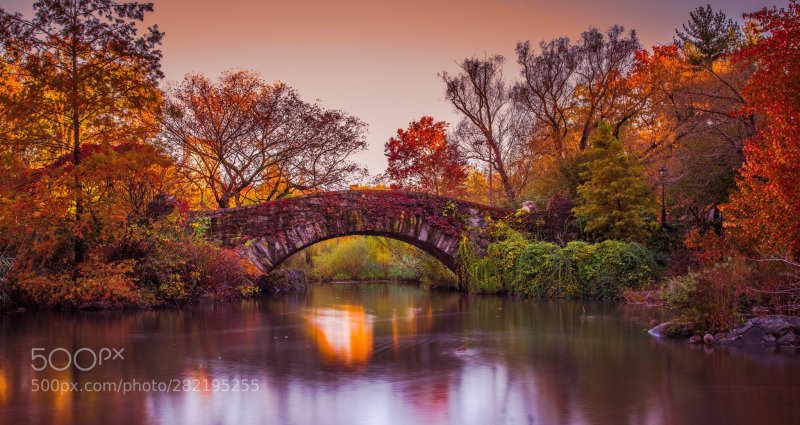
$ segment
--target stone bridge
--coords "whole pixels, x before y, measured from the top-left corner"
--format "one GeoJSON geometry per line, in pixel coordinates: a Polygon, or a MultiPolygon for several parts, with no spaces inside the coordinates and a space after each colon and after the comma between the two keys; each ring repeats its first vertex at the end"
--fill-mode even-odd
{"type": "Polygon", "coordinates": [[[432,255],[453,271],[456,267],[456,253],[461,239],[465,232],[472,232],[471,237],[487,225],[487,219],[500,219],[512,212],[474,203],[427,194],[401,191],[349,190],[350,191],[327,192],[283,199],[250,206],[217,210],[202,214],[210,219],[207,235],[230,247],[238,246],[263,272],[268,273],[289,257],[309,246],[328,239],[351,235],[381,236],[406,242],[432,255]]]}

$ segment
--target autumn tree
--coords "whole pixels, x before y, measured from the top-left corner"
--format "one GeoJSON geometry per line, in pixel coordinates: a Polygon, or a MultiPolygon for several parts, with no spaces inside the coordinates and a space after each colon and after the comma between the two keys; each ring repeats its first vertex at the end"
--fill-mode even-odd
{"type": "Polygon", "coordinates": [[[766,255],[784,255],[796,258],[800,257],[800,193],[800,139],[800,75],[797,71],[800,66],[800,4],[793,0],[786,9],[767,9],[748,15],[766,35],[752,46],[737,54],[738,60],[755,61],[757,66],[744,91],[747,102],[744,114],[759,114],[764,121],[758,134],[746,140],[744,151],[746,160],[737,183],[738,189],[731,197],[731,202],[722,208],[728,215],[724,225],[735,237],[766,255]]]}
{"type": "MultiPolygon", "coordinates": [[[[699,61],[694,43],[702,43],[698,36],[725,28],[732,33],[738,27],[721,12],[716,12],[705,6],[693,12],[684,27],[685,42],[681,40],[671,45],[654,47],[652,53],[642,51],[638,56],[633,78],[636,84],[649,92],[649,98],[639,116],[638,134],[645,147],[642,158],[651,165],[651,174],[655,174],[658,167],[665,165],[670,170],[667,182],[671,194],[669,204],[675,217],[689,224],[704,227],[719,218],[718,206],[727,202],[737,170],[744,160],[744,140],[756,133],[757,115],[750,113],[739,113],[745,105],[744,87],[754,68],[751,62],[746,60],[732,62],[730,54],[739,45],[731,41],[699,61]]],[[[723,42],[708,42],[719,46],[723,42]]]]}
{"type": "Polygon", "coordinates": [[[656,203],[652,192],[642,174],[642,170],[636,159],[625,152],[619,140],[613,136],[611,125],[601,122],[589,153],[593,159],[585,164],[586,170],[581,175],[584,181],[577,189],[582,202],[573,210],[577,217],[585,222],[585,231],[605,238],[634,241],[640,241],[646,236],[648,227],[655,217],[656,203]]]}
{"type": "Polygon", "coordinates": [[[539,44],[539,54],[532,49],[530,42],[518,43],[516,48],[517,60],[521,67],[522,80],[515,85],[514,94],[520,105],[531,118],[533,130],[545,130],[558,157],[566,156],[566,142],[570,137],[575,141],[577,150],[586,150],[589,138],[601,119],[611,123],[615,137],[619,137],[622,127],[635,117],[646,99],[632,87],[628,79],[634,69],[636,54],[642,48],[635,31],[626,32],[623,27],[616,25],[611,27],[604,33],[595,28],[590,28],[574,43],[564,37],[539,44]]]}
{"type": "Polygon", "coordinates": [[[614,25],[607,30],[605,34],[593,27],[584,32],[577,44],[582,60],[576,69],[578,89],[577,96],[580,111],[578,121],[581,127],[578,148],[582,150],[586,149],[592,132],[602,119],[611,124],[614,137],[619,137],[622,126],[633,118],[637,112],[639,100],[632,96],[624,78],[634,65],[636,53],[642,48],[635,31],[626,32],[622,26],[614,25]]]}
{"type": "Polygon", "coordinates": [[[352,154],[365,148],[364,134],[366,127],[363,122],[338,110],[327,110],[315,104],[304,102],[293,89],[282,83],[267,83],[256,73],[249,71],[226,71],[215,82],[202,75],[189,75],[178,85],[169,91],[165,110],[163,137],[181,169],[200,191],[210,191],[215,207],[223,208],[278,199],[299,192],[330,189],[344,186],[351,177],[363,171],[349,159],[352,154]]]}
{"type": "Polygon", "coordinates": [[[467,175],[466,164],[456,144],[449,140],[446,133],[447,123],[442,121],[435,122],[431,116],[424,116],[419,120],[411,122],[406,130],[398,128],[396,136],[391,138],[385,145],[385,153],[388,161],[387,172],[394,188],[428,192],[438,195],[459,196],[463,190],[467,175]]]}
{"type": "Polygon", "coordinates": [[[654,97],[655,102],[668,101],[661,106],[674,107],[673,114],[677,119],[677,137],[718,137],[736,149],[743,160],[743,141],[756,133],[756,118],[754,114],[734,113],[745,107],[744,87],[754,69],[752,62],[744,60],[734,63],[730,56],[739,46],[742,37],[738,25],[721,11],[715,11],[707,6],[691,12],[689,21],[683,25],[685,33],[676,29],[680,40],[676,44],[677,49],[666,48],[661,51],[662,57],[680,72],[682,80],[661,96],[654,97]]]}
{"type": "MultiPolygon", "coordinates": [[[[669,188],[668,208],[670,216],[690,226],[704,227],[719,222],[718,206],[727,201],[736,173],[742,162],[741,145],[744,136],[744,117],[734,114],[741,104],[734,91],[705,69],[694,65],[677,45],[655,47],[652,53],[642,52],[639,56],[635,78],[638,84],[649,88],[650,98],[639,116],[640,124],[636,130],[645,147],[642,158],[649,166],[651,175],[656,176],[660,167],[666,167],[668,171],[664,184],[669,188]]],[[[712,64],[719,76],[740,89],[738,72],[721,58],[717,64],[712,64]]]]}
{"type": "Polygon", "coordinates": [[[580,52],[565,36],[546,43],[542,41],[539,45],[540,54],[536,54],[531,47],[530,42],[518,43],[516,49],[518,62],[521,67],[522,81],[514,86],[514,96],[530,116],[533,131],[546,133],[555,156],[562,157],[566,154],[566,146],[568,134],[571,129],[572,110],[575,104],[575,91],[577,86],[575,74],[580,61],[580,52]]]}
{"type": "Polygon", "coordinates": [[[5,117],[13,117],[13,128],[3,133],[4,143],[16,146],[18,150],[45,162],[69,153],[72,166],[70,172],[72,183],[68,191],[72,206],[68,211],[72,218],[73,253],[75,264],[84,261],[86,254],[85,236],[89,223],[85,210],[88,195],[82,176],[82,151],[85,144],[110,144],[122,139],[152,134],[155,114],[147,114],[157,107],[159,95],[156,84],[161,77],[159,45],[163,35],[156,27],[149,28],[140,36],[138,25],[153,8],[151,3],[121,3],[111,0],[40,0],[33,4],[34,16],[29,21],[21,15],[0,9],[0,43],[3,59],[7,64],[3,71],[13,71],[21,85],[14,95],[1,99],[5,117]]]}
{"type": "Polygon", "coordinates": [[[529,138],[521,124],[521,118],[518,108],[515,108],[510,88],[502,77],[504,58],[498,55],[486,59],[468,58],[459,63],[459,74],[453,75],[443,71],[440,76],[445,86],[445,98],[463,118],[456,127],[454,137],[467,159],[477,161],[498,174],[506,199],[511,203],[515,202],[529,175],[530,167],[530,158],[526,156],[529,138]]]}
{"type": "Polygon", "coordinates": [[[565,193],[574,196],[579,182],[580,164],[584,162],[589,141],[602,119],[611,124],[613,135],[630,148],[635,148],[639,139],[635,137],[635,129],[639,124],[639,115],[649,100],[650,88],[639,84],[636,78],[636,59],[641,48],[636,33],[615,25],[604,32],[590,27],[574,42],[565,37],[539,43],[538,48],[533,47],[530,42],[518,43],[516,50],[521,78],[513,87],[512,95],[519,110],[528,138],[528,150],[523,157],[532,158],[532,174],[526,196],[543,201],[556,193],[565,193]]]}

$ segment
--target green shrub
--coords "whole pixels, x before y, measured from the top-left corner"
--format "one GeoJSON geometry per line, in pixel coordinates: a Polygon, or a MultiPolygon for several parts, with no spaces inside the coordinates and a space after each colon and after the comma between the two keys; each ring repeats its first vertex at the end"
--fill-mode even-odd
{"type": "Polygon", "coordinates": [[[561,296],[568,298],[602,298],[596,294],[598,285],[598,277],[603,275],[606,271],[601,269],[596,253],[597,245],[579,241],[574,241],[568,243],[558,254],[557,263],[559,273],[561,296]]]}
{"type": "Polygon", "coordinates": [[[698,283],[698,275],[695,273],[689,273],[685,275],[671,278],[667,280],[661,292],[661,298],[668,307],[679,311],[682,319],[692,323],[700,323],[702,320],[702,314],[699,309],[697,303],[693,301],[697,291],[698,283]]]}
{"type": "Polygon", "coordinates": [[[518,232],[499,222],[492,230],[492,234],[497,240],[489,245],[485,256],[478,258],[472,250],[472,242],[465,237],[460,244],[457,256],[462,266],[462,280],[467,284],[466,289],[473,293],[495,293],[503,291],[511,291],[516,279],[516,259],[530,243],[518,232]]]}
{"type": "Polygon", "coordinates": [[[380,237],[362,236],[347,236],[326,241],[308,248],[308,255],[291,257],[284,265],[289,268],[304,269],[312,278],[326,280],[412,280],[420,278],[422,259],[430,256],[405,242],[380,237]]]}
{"type": "Polygon", "coordinates": [[[560,261],[559,256],[560,247],[553,243],[536,241],[531,243],[520,253],[515,266],[517,274],[512,290],[515,294],[543,297],[557,297],[562,291],[557,285],[560,281],[555,263],[560,261]]]}
{"type": "Polygon", "coordinates": [[[639,289],[656,277],[658,269],[654,256],[644,246],[638,243],[628,243],[617,241],[607,240],[595,245],[595,259],[597,266],[592,268],[594,273],[587,289],[586,296],[592,298],[615,298],[620,296],[622,288],[639,289]]]}
{"type": "Polygon", "coordinates": [[[561,247],[549,242],[528,241],[511,233],[507,238],[490,244],[484,257],[478,259],[470,249],[470,243],[465,239],[459,249],[459,258],[464,272],[462,277],[470,292],[491,293],[503,291],[520,295],[543,297],[606,299],[621,297],[623,289],[637,289],[654,278],[657,271],[655,260],[648,250],[640,244],[615,241],[606,241],[597,244],[575,241],[561,247]]]}

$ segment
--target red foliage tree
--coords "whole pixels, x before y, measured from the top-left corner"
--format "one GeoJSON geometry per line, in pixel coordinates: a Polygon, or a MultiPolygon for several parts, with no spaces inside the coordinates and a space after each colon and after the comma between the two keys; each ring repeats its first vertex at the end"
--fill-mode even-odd
{"type": "Polygon", "coordinates": [[[800,256],[800,159],[800,77],[800,6],[797,0],[792,0],[787,9],[765,9],[747,16],[753,21],[765,36],[738,54],[738,60],[755,61],[756,69],[745,90],[747,103],[744,113],[755,113],[763,119],[759,133],[744,144],[746,162],[742,169],[737,191],[723,209],[727,214],[726,227],[734,237],[763,254],[800,256]]]}
{"type": "Polygon", "coordinates": [[[407,130],[398,129],[397,136],[390,139],[385,145],[385,154],[388,159],[387,173],[392,182],[392,189],[407,189],[439,195],[458,196],[463,192],[467,176],[466,163],[456,144],[451,142],[446,135],[447,123],[442,121],[436,122],[429,116],[423,116],[420,120],[411,122],[407,130]]]}

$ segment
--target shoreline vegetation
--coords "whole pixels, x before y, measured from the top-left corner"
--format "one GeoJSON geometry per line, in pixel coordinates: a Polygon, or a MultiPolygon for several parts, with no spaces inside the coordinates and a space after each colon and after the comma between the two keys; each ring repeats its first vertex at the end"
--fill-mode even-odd
{"type": "Polygon", "coordinates": [[[517,43],[512,61],[500,55],[467,57],[439,74],[444,98],[459,117],[452,124],[424,115],[385,137],[386,171],[372,178],[353,155],[367,149],[367,124],[351,114],[310,101],[280,81],[268,82],[256,71],[229,69],[215,78],[197,73],[166,83],[161,67],[163,31],[142,25],[154,4],[108,0],[50,0],[34,2],[32,16],[0,9],[0,310],[21,307],[76,309],[161,308],[250,297],[303,288],[312,280],[417,280],[427,286],[447,286],[470,293],[555,298],[623,300],[663,305],[674,312],[673,333],[712,338],[764,317],[800,316],[800,15],[800,0],[790,0],[786,8],[765,8],[733,19],[707,5],[693,10],[665,45],[643,46],[635,31],[616,24],[603,31],[592,26],[576,37],[517,43]],[[459,276],[413,246],[383,238],[345,237],[311,246],[285,262],[280,270],[265,278],[243,255],[206,239],[209,222],[187,220],[193,212],[258,204],[344,188],[417,191],[517,211],[505,220],[492,223],[486,241],[465,240],[458,246],[459,276]],[[505,73],[504,66],[517,66],[519,73],[505,73]]]}

